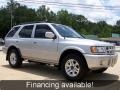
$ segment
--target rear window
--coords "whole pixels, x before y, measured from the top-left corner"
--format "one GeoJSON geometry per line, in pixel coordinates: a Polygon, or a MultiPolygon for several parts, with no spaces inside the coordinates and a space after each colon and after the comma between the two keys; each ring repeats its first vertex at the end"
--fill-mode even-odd
{"type": "Polygon", "coordinates": [[[15,33],[19,30],[20,26],[16,27],[14,27],[7,35],[7,37],[13,37],[15,33]]]}

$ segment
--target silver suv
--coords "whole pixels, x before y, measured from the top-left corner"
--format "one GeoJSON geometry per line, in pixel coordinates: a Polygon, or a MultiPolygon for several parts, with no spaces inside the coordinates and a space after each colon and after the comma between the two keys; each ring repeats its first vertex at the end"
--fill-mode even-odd
{"type": "Polygon", "coordinates": [[[52,64],[58,67],[62,72],[65,77],[69,80],[79,80],[83,78],[88,71],[92,71],[97,73],[101,73],[105,71],[108,67],[113,66],[116,64],[118,55],[115,52],[115,46],[109,43],[98,41],[86,39],[81,35],[76,32],[70,27],[64,25],[52,23],[34,23],[30,24],[26,24],[14,26],[5,37],[5,46],[3,47],[3,51],[7,54],[6,56],[6,60],[8,60],[11,67],[16,68],[20,67],[21,66],[23,61],[26,60],[33,62],[52,64]]]}

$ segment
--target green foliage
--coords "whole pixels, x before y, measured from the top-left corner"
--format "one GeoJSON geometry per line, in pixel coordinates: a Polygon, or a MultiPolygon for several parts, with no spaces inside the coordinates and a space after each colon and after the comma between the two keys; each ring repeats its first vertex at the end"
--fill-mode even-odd
{"type": "Polygon", "coordinates": [[[46,21],[50,22],[59,23],[66,25],[67,25],[73,28],[78,32],[82,34],[88,35],[91,34],[96,35],[100,37],[111,37],[111,35],[113,32],[116,33],[120,33],[120,20],[117,21],[115,26],[108,25],[105,21],[102,21],[95,23],[88,21],[85,17],[81,15],[77,15],[70,13],[66,10],[62,10],[55,13],[54,12],[49,9],[51,8],[49,8],[44,5],[40,6],[37,10],[29,8],[26,6],[21,5],[15,1],[13,0],[9,0],[6,7],[4,8],[1,7],[0,10],[0,37],[4,37],[6,33],[10,30],[11,26],[11,12],[12,14],[13,25],[17,25],[18,24],[27,22],[42,21],[46,21]]]}

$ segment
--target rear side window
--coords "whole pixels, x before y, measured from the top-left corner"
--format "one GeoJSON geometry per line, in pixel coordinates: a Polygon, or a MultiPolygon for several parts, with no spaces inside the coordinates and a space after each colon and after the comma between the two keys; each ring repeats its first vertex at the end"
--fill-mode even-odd
{"type": "Polygon", "coordinates": [[[31,38],[32,33],[34,25],[27,25],[29,26],[24,26],[21,30],[19,34],[20,37],[23,38],[31,38]]]}
{"type": "Polygon", "coordinates": [[[8,33],[7,37],[13,37],[15,33],[19,30],[20,26],[16,27],[15,27],[8,33]]]}

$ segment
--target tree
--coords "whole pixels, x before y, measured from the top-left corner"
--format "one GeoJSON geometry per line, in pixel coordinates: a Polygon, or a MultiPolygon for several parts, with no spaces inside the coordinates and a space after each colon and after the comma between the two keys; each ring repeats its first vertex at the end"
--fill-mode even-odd
{"type": "Polygon", "coordinates": [[[120,20],[119,19],[116,23],[116,26],[120,26],[120,20]]]}
{"type": "Polygon", "coordinates": [[[40,6],[36,13],[37,15],[37,20],[40,21],[55,21],[55,17],[56,17],[55,13],[52,11],[50,11],[50,8],[49,8],[44,5],[43,5],[41,6],[40,6]]]}
{"type": "Polygon", "coordinates": [[[67,25],[73,28],[78,32],[82,34],[89,34],[98,35],[100,37],[110,37],[111,35],[111,33],[120,33],[120,20],[118,20],[114,26],[108,25],[105,21],[101,21],[96,23],[94,23],[90,21],[82,15],[78,15],[71,13],[70,13],[66,10],[61,10],[56,13],[53,12],[50,8],[45,6],[45,5],[40,6],[37,10],[29,8],[27,6],[19,4],[19,3],[13,0],[9,0],[6,7],[3,8],[2,6],[0,9],[0,37],[4,37],[9,30],[10,30],[11,26],[11,21],[12,19],[12,24],[15,25],[26,22],[43,21],[45,21],[67,25]]]}
{"type": "Polygon", "coordinates": [[[120,34],[120,21],[119,19],[116,23],[116,24],[113,28],[113,29],[112,33],[116,33],[120,34]]]}
{"type": "Polygon", "coordinates": [[[17,24],[28,22],[32,22],[37,20],[37,16],[35,10],[34,9],[30,9],[25,6],[19,6],[19,7],[15,9],[14,20],[16,21],[13,21],[17,24]]]}
{"type": "Polygon", "coordinates": [[[71,21],[70,23],[71,19],[70,16],[67,10],[60,10],[62,11],[58,11],[57,14],[57,19],[58,23],[60,23],[66,25],[70,25],[71,21]]]}
{"type": "Polygon", "coordinates": [[[111,31],[112,31],[109,25],[106,25],[108,24],[104,21],[100,21],[99,23],[98,21],[99,31],[102,31],[99,33],[99,37],[111,37],[111,31]]]}
{"type": "Polygon", "coordinates": [[[15,22],[14,18],[15,12],[16,7],[17,9],[20,5],[20,4],[13,0],[9,0],[7,3],[7,7],[8,11],[10,14],[10,18],[11,22],[10,20],[11,27],[15,24],[14,20],[15,22]]]}
{"type": "Polygon", "coordinates": [[[0,39],[2,37],[3,38],[8,31],[8,30],[10,27],[10,19],[8,11],[6,8],[1,8],[0,11],[0,39]]]}

